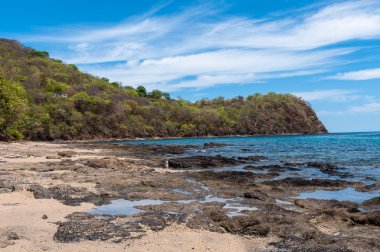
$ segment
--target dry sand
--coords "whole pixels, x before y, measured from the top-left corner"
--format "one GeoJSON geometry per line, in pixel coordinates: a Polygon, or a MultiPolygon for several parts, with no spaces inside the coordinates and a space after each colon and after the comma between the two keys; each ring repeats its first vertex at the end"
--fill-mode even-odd
{"type": "Polygon", "coordinates": [[[0,163],[29,163],[27,164],[33,163],[48,162],[60,161],[60,159],[46,159],[47,156],[57,156],[57,152],[68,151],[75,151],[76,155],[74,159],[79,159],[85,157],[98,157],[100,153],[107,150],[97,149],[87,150],[71,147],[70,145],[47,142],[18,142],[16,143],[0,143],[0,163]]]}

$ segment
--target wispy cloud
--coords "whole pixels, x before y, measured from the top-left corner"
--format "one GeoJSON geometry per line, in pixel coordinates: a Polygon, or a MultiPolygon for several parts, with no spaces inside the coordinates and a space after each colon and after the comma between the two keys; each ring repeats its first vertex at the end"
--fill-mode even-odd
{"type": "Polygon", "coordinates": [[[380,2],[372,0],[338,2],[302,11],[290,16],[262,19],[225,15],[213,15],[220,10],[211,5],[193,7],[179,14],[158,16],[157,11],[129,19],[119,24],[101,27],[74,27],[53,31],[49,30],[49,35],[23,36],[22,41],[59,44],[66,48],[63,53],[52,54],[68,62],[78,64],[86,71],[128,84],[141,84],[166,90],[194,87],[199,88],[225,84],[251,83],[271,78],[317,73],[344,60],[344,56],[356,50],[351,48],[330,49],[326,48],[345,41],[374,39],[380,37],[380,2]],[[113,64],[97,65],[105,62],[118,62],[113,64]],[[126,61],[125,65],[119,62],[126,61]]]}
{"type": "Polygon", "coordinates": [[[357,95],[355,91],[353,90],[332,89],[330,90],[320,90],[304,92],[297,92],[291,93],[294,95],[302,98],[307,101],[326,101],[341,102],[345,102],[355,100],[361,98],[362,96],[357,95]]]}
{"type": "Polygon", "coordinates": [[[347,72],[343,73],[339,73],[335,76],[330,77],[331,79],[346,80],[351,80],[356,81],[361,80],[380,79],[380,68],[374,68],[372,69],[368,69],[364,70],[347,72]]]}
{"type": "Polygon", "coordinates": [[[335,115],[344,115],[366,113],[376,113],[380,112],[380,103],[376,96],[364,95],[356,90],[334,89],[329,89],[327,90],[319,90],[304,92],[293,92],[292,94],[296,96],[300,97],[307,101],[312,102],[317,102],[319,101],[337,103],[343,103],[350,106],[345,109],[341,110],[322,110],[318,111],[318,115],[328,116],[335,115]],[[356,106],[351,105],[353,102],[361,104],[356,106]]]}
{"type": "Polygon", "coordinates": [[[356,113],[379,113],[380,111],[380,102],[373,102],[365,104],[359,106],[355,106],[350,109],[349,112],[356,113]]]}
{"type": "Polygon", "coordinates": [[[96,73],[101,76],[107,75],[112,75],[115,80],[120,81],[127,79],[132,83],[141,82],[165,87],[166,91],[180,88],[197,87],[197,88],[208,87],[223,84],[252,83],[263,79],[281,77],[285,75],[291,76],[304,75],[309,74],[299,69],[308,69],[316,67],[323,67],[332,62],[328,55],[334,54],[335,55],[347,53],[345,50],[330,50],[305,54],[296,52],[279,52],[248,50],[238,50],[221,50],[196,54],[172,57],[168,57],[155,60],[148,60],[116,65],[118,66],[92,66],[86,67],[87,71],[96,73]]]}
{"type": "Polygon", "coordinates": [[[360,105],[352,106],[345,110],[331,111],[326,110],[318,111],[318,115],[327,116],[343,116],[359,114],[361,115],[366,114],[379,114],[380,112],[380,102],[378,101],[372,101],[374,102],[365,103],[360,105]]]}

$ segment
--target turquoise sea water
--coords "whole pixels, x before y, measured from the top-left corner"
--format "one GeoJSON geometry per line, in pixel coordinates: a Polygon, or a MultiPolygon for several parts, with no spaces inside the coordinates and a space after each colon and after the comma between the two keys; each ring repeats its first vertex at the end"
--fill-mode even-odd
{"type": "MultiPolygon", "coordinates": [[[[362,133],[347,133],[316,135],[280,136],[231,137],[205,138],[193,138],[150,140],[117,142],[120,144],[150,144],[173,145],[192,145],[203,146],[204,143],[214,142],[219,143],[224,143],[228,145],[223,147],[206,149],[198,148],[191,149],[184,155],[221,155],[231,157],[258,155],[262,155],[268,158],[268,160],[253,164],[256,165],[281,164],[285,162],[298,162],[302,163],[315,161],[320,162],[332,163],[342,168],[341,172],[347,172],[351,174],[351,177],[345,179],[356,181],[362,181],[368,183],[380,182],[380,132],[366,132],[362,133]]],[[[339,179],[340,177],[322,173],[317,169],[301,166],[299,171],[282,174],[279,178],[288,177],[294,177],[298,176],[312,178],[326,178],[339,179]]],[[[241,170],[242,166],[237,167],[221,168],[222,170],[229,169],[241,170]]]]}

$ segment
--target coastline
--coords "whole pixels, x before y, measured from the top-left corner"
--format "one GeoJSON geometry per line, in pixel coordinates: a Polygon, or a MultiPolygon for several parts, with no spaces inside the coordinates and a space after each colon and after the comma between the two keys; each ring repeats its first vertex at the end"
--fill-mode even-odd
{"type": "MultiPolygon", "coordinates": [[[[115,251],[129,250],[134,251],[147,251],[159,246],[165,251],[181,250],[187,251],[270,251],[295,247],[302,249],[314,248],[329,249],[343,247],[370,251],[371,244],[379,244],[377,216],[370,212],[353,212],[353,208],[369,208],[364,203],[360,204],[318,200],[294,200],[301,191],[311,191],[317,189],[337,190],[352,187],[362,191],[376,190],[363,184],[341,180],[333,183],[325,180],[310,181],[299,179],[272,181],[273,176],[286,167],[261,167],[270,171],[266,174],[255,174],[248,172],[214,172],[207,169],[192,171],[165,167],[162,162],[168,153],[183,153],[187,146],[124,146],[104,143],[88,142],[55,143],[47,142],[0,143],[0,247],[6,251],[26,251],[32,246],[34,250],[75,251],[101,251],[105,249],[115,251]],[[130,216],[118,216],[99,214],[85,214],[89,210],[110,203],[118,199],[128,199],[134,201],[145,199],[160,200],[168,203],[137,207],[145,212],[130,216]],[[243,214],[230,217],[221,199],[238,199],[249,210],[243,210],[243,214]],[[191,202],[194,196],[181,193],[191,191],[199,198],[214,197],[216,201],[191,202]],[[250,205],[256,206],[260,211],[249,209],[250,205]],[[325,216],[326,211],[331,211],[333,217],[325,216]],[[132,220],[139,226],[129,226],[132,220]],[[256,182],[264,179],[269,182],[264,183],[256,182]],[[289,235],[298,237],[295,241],[289,235]],[[112,238],[106,235],[113,232],[112,238]],[[99,234],[99,228],[105,230],[99,234]],[[43,219],[44,213],[49,218],[43,219]]],[[[210,166],[217,160],[210,159],[210,166]]]]}
{"type": "MultiPolygon", "coordinates": [[[[245,135],[225,135],[217,136],[211,135],[203,136],[181,137],[146,137],[124,138],[110,138],[88,139],[66,140],[41,141],[35,141],[37,142],[42,142],[63,143],[104,143],[117,142],[136,141],[162,140],[185,139],[209,139],[211,140],[217,138],[235,138],[242,137],[240,138],[251,137],[270,137],[303,136],[323,135],[334,134],[344,134],[344,132],[333,133],[327,132],[321,132],[317,133],[300,133],[278,134],[267,134],[245,135]]],[[[19,142],[29,142],[29,140],[16,141],[19,142]]]]}

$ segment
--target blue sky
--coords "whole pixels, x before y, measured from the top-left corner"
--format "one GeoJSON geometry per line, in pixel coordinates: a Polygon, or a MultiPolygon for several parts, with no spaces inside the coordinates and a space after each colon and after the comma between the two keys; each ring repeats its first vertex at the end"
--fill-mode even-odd
{"type": "Polygon", "coordinates": [[[380,130],[380,0],[346,1],[280,0],[178,1],[95,0],[89,1],[36,1],[7,1],[2,4],[2,14],[0,18],[0,37],[20,40],[25,45],[50,52],[51,56],[79,66],[81,70],[132,86],[143,85],[150,90],[157,88],[171,93],[173,97],[181,97],[192,101],[202,98],[245,96],[258,92],[292,93],[303,98],[311,104],[330,132],[365,131],[380,130]]]}

